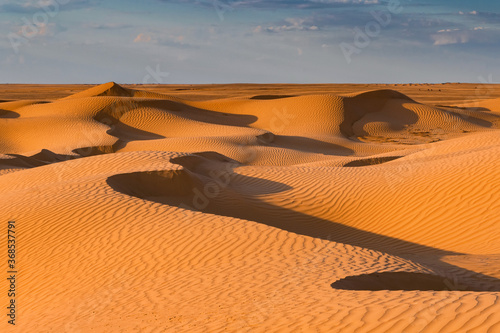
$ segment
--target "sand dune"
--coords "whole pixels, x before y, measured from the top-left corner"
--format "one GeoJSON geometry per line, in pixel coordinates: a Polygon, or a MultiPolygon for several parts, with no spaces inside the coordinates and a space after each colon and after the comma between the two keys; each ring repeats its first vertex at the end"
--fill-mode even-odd
{"type": "Polygon", "coordinates": [[[328,92],[324,86],[287,87],[240,88],[245,93],[227,93],[225,86],[210,88],[215,98],[197,98],[197,88],[181,88],[184,95],[124,86],[112,82],[49,101],[30,98],[0,102],[0,210],[4,221],[16,220],[18,236],[18,322],[14,330],[3,320],[0,331],[39,332],[489,332],[500,332],[500,99],[472,99],[459,102],[453,91],[462,87],[444,86],[453,98],[436,97],[436,103],[426,103],[405,93],[410,87],[381,87],[375,90],[344,88],[328,92]]]}

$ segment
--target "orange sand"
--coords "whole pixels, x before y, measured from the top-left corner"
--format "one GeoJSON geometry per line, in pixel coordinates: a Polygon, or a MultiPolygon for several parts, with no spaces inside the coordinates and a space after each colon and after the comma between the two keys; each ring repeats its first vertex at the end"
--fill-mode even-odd
{"type": "MultiPolygon", "coordinates": [[[[94,87],[68,86],[60,90],[76,92],[64,98],[56,87],[39,87],[30,94],[24,86],[2,86],[0,94],[0,174],[0,214],[4,231],[0,232],[2,245],[7,243],[7,220],[17,221],[18,307],[16,327],[12,329],[3,313],[0,331],[33,332],[500,332],[500,87],[481,87],[489,94],[477,94],[477,86],[453,84],[432,86],[319,86],[226,86],[130,87],[110,83],[94,87]]],[[[2,305],[8,304],[6,281],[1,290],[2,305]]]]}

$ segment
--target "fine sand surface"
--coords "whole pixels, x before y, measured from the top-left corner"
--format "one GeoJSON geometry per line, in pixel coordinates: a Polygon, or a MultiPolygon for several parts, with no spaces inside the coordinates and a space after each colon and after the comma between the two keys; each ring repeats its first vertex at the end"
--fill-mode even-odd
{"type": "MultiPolygon", "coordinates": [[[[17,327],[8,326],[5,309],[0,326],[0,332],[462,332],[500,332],[500,86],[463,84],[417,85],[303,85],[120,86],[112,82],[97,86],[0,86],[0,215],[4,231],[0,233],[0,243],[7,244],[7,220],[17,221],[17,327]]],[[[9,303],[5,279],[0,292],[3,306],[9,303]]],[[[7,250],[2,264],[6,271],[7,250]]]]}

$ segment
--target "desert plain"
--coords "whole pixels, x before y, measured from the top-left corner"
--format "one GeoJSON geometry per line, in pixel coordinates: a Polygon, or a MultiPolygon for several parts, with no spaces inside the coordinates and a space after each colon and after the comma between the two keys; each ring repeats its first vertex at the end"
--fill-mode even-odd
{"type": "MultiPolygon", "coordinates": [[[[100,85],[0,85],[0,236],[2,244],[8,244],[8,221],[16,222],[16,325],[8,324],[8,280],[1,283],[2,317],[0,332],[462,332],[500,332],[500,86],[475,84],[319,85],[123,85],[112,82],[100,85]]],[[[7,247],[2,246],[3,266],[7,277],[7,247]]]]}

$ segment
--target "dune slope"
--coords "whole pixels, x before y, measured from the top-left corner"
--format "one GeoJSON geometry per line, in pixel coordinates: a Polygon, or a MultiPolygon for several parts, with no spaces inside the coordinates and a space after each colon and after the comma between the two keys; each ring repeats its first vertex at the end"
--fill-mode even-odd
{"type": "MultiPolygon", "coordinates": [[[[31,100],[0,102],[0,213],[4,222],[16,221],[18,240],[18,321],[15,329],[2,320],[0,331],[39,332],[488,332],[500,332],[500,104],[497,99],[442,106],[421,103],[397,91],[385,89],[348,94],[271,94],[199,100],[190,100],[159,93],[127,88],[111,82],[50,102],[31,100]]],[[[2,303],[8,302],[6,293],[2,293],[2,303]]]]}

